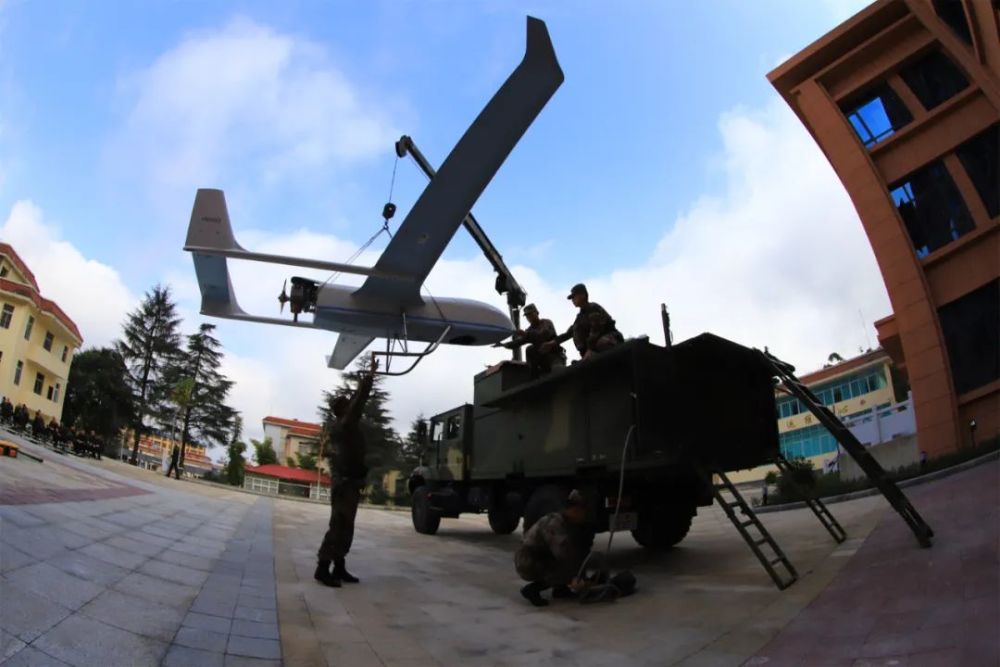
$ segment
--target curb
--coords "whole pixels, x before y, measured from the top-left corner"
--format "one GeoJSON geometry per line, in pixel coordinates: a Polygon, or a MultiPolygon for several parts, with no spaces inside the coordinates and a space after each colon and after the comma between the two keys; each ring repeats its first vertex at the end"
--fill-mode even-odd
{"type": "MultiPolygon", "coordinates": [[[[978,466],[1000,458],[1000,450],[994,450],[976,458],[955,465],[947,468],[904,480],[895,482],[898,487],[903,488],[915,486],[940,479],[978,466]]],[[[880,494],[879,488],[869,488],[841,495],[818,498],[826,505],[838,503],[880,494]]],[[[756,507],[752,509],[757,513],[770,513],[798,509],[808,507],[804,501],[799,501],[780,505],[756,507]]]]}

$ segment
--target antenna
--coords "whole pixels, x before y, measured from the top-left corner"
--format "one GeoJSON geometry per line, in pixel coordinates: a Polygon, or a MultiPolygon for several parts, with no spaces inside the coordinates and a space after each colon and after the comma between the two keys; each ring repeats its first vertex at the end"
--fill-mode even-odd
{"type": "Polygon", "coordinates": [[[872,349],[868,332],[866,321],[863,315],[862,309],[859,308],[858,311],[860,320],[866,343],[866,349],[872,349]]]}

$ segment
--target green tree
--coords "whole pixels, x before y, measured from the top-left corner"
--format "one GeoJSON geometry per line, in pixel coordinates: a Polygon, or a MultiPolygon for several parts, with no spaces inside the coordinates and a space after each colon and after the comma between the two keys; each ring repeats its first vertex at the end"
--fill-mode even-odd
{"type": "Polygon", "coordinates": [[[178,332],[179,318],[168,287],[157,285],[145,295],[141,304],[125,318],[121,339],[115,342],[115,348],[121,357],[126,368],[126,384],[133,398],[134,409],[130,423],[133,433],[133,446],[130,460],[133,464],[137,462],[139,441],[146,428],[145,417],[162,413],[163,405],[171,388],[163,382],[163,369],[179,350],[180,336],[178,332]]]}
{"type": "Polygon", "coordinates": [[[65,425],[94,431],[105,441],[118,436],[122,428],[132,420],[135,408],[132,394],[126,383],[127,370],[120,354],[114,348],[99,348],[83,351],[74,356],[67,383],[62,419],[65,425]]]}
{"type": "Polygon", "coordinates": [[[278,464],[278,458],[273,446],[272,441],[270,437],[266,437],[262,442],[251,438],[251,443],[254,449],[254,460],[258,466],[269,464],[278,464]]]}
{"type": "MultiPolygon", "coordinates": [[[[391,428],[391,419],[386,407],[389,400],[389,394],[382,386],[384,377],[376,375],[371,393],[364,409],[360,427],[366,439],[367,451],[367,464],[371,469],[392,467],[398,464],[401,446],[398,434],[391,428]]],[[[340,396],[352,397],[358,387],[361,377],[369,362],[365,356],[356,363],[354,370],[343,373],[341,384],[333,392],[323,391],[323,400],[318,409],[321,417],[324,431],[323,439],[326,440],[326,435],[335,418],[332,409],[333,401],[340,396]]],[[[327,444],[323,452],[329,452],[327,444]]]]}
{"type": "Polygon", "coordinates": [[[245,467],[245,462],[244,453],[246,450],[246,444],[241,441],[242,431],[242,417],[237,413],[233,419],[230,441],[227,450],[227,459],[225,467],[225,478],[228,483],[235,486],[241,486],[243,482],[245,467]]]}
{"type": "Polygon", "coordinates": [[[211,334],[215,329],[214,325],[202,323],[197,333],[188,336],[185,352],[175,356],[164,370],[164,377],[174,388],[172,400],[175,410],[168,410],[181,418],[181,452],[180,467],[184,467],[184,452],[187,444],[193,441],[209,446],[228,443],[235,411],[225,403],[233,383],[222,375],[219,369],[223,358],[220,342],[211,334]]]}
{"type": "Polygon", "coordinates": [[[399,459],[400,469],[404,471],[409,471],[420,465],[425,447],[423,440],[426,436],[427,423],[421,413],[411,424],[410,430],[405,438],[400,442],[399,459]]]}
{"type": "Polygon", "coordinates": [[[299,451],[296,455],[296,467],[306,470],[313,471],[317,470],[317,455],[299,451]]]}

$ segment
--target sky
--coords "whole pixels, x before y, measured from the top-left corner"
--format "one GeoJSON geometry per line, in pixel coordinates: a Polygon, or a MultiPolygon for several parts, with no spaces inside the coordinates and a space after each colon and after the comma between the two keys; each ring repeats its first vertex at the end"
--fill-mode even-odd
{"type": "MultiPolygon", "coordinates": [[[[847,357],[878,343],[872,322],[892,313],[877,265],[852,204],[816,144],[767,81],[766,73],[864,7],[864,0],[718,0],[615,3],[475,0],[343,2],[185,1],[0,0],[0,240],[11,243],[35,273],[44,296],[56,300],[81,328],[87,348],[109,345],[120,333],[122,321],[155,283],[170,285],[189,335],[203,322],[191,258],[181,250],[197,187],[225,189],[235,235],[249,250],[344,261],[379,228],[394,169],[395,230],[427,182],[411,161],[396,162],[393,141],[408,133],[431,162],[438,165],[523,56],[526,14],[545,20],[566,80],[512,152],[472,210],[540,311],[563,330],[574,318],[568,287],[582,281],[627,337],[646,335],[660,343],[659,304],[668,304],[676,342],[706,331],[773,352],[806,371],[820,367],[832,351],[847,357]]],[[[338,386],[340,374],[324,367],[335,333],[213,320],[226,353],[224,370],[234,382],[232,405],[243,414],[246,437],[260,437],[266,414],[315,421],[322,391],[338,386]]],[[[472,376],[504,355],[491,348],[444,347],[406,376],[387,380],[392,418],[401,432],[417,414],[433,415],[472,399],[472,376]]],[[[492,269],[461,229],[425,283],[432,295],[476,298],[506,309],[494,290],[492,269]]],[[[292,274],[327,279],[326,273],[241,262],[230,265],[240,305],[254,314],[276,316],[281,282],[292,274]]],[[[386,240],[383,236],[357,261],[373,264],[386,240]]]]}

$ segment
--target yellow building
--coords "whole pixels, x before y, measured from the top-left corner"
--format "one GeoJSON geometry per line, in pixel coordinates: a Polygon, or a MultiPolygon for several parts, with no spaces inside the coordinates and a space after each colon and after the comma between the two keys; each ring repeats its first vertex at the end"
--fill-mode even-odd
{"type": "MultiPolygon", "coordinates": [[[[169,466],[171,454],[174,446],[180,446],[180,441],[156,432],[151,432],[141,436],[139,442],[139,466],[151,470],[158,470],[169,466]]],[[[184,475],[190,477],[200,477],[214,469],[214,464],[207,454],[207,448],[198,444],[189,442],[185,447],[184,458],[184,475]]],[[[127,456],[131,451],[131,445],[133,441],[133,431],[124,431],[122,443],[122,454],[127,456]]]]}
{"type": "MultiPolygon", "coordinates": [[[[884,350],[879,349],[826,367],[798,378],[851,429],[863,444],[876,445],[898,434],[888,431],[880,435],[877,442],[861,434],[866,432],[865,426],[874,419],[876,425],[885,420],[885,408],[893,408],[897,411],[907,411],[912,423],[912,410],[909,402],[898,400],[904,398],[902,388],[894,385],[891,359],[884,350]]],[[[778,392],[776,398],[779,437],[782,454],[788,459],[799,458],[811,461],[815,469],[822,471],[838,454],[838,442],[795,397],[778,392]]],[[[775,466],[763,466],[729,475],[734,482],[745,482],[762,479],[775,466]]]]}
{"type": "Polygon", "coordinates": [[[9,244],[0,243],[0,395],[5,396],[15,405],[24,403],[32,416],[39,410],[47,421],[53,418],[60,422],[70,367],[74,352],[82,345],[83,339],[76,325],[56,303],[42,296],[34,276],[23,261],[9,244]]]}
{"type": "Polygon", "coordinates": [[[270,438],[274,449],[281,465],[297,465],[297,458],[299,454],[316,456],[318,465],[323,471],[328,471],[328,466],[325,460],[325,452],[321,456],[320,447],[321,424],[272,416],[268,416],[263,419],[263,428],[265,436],[270,438]]]}

